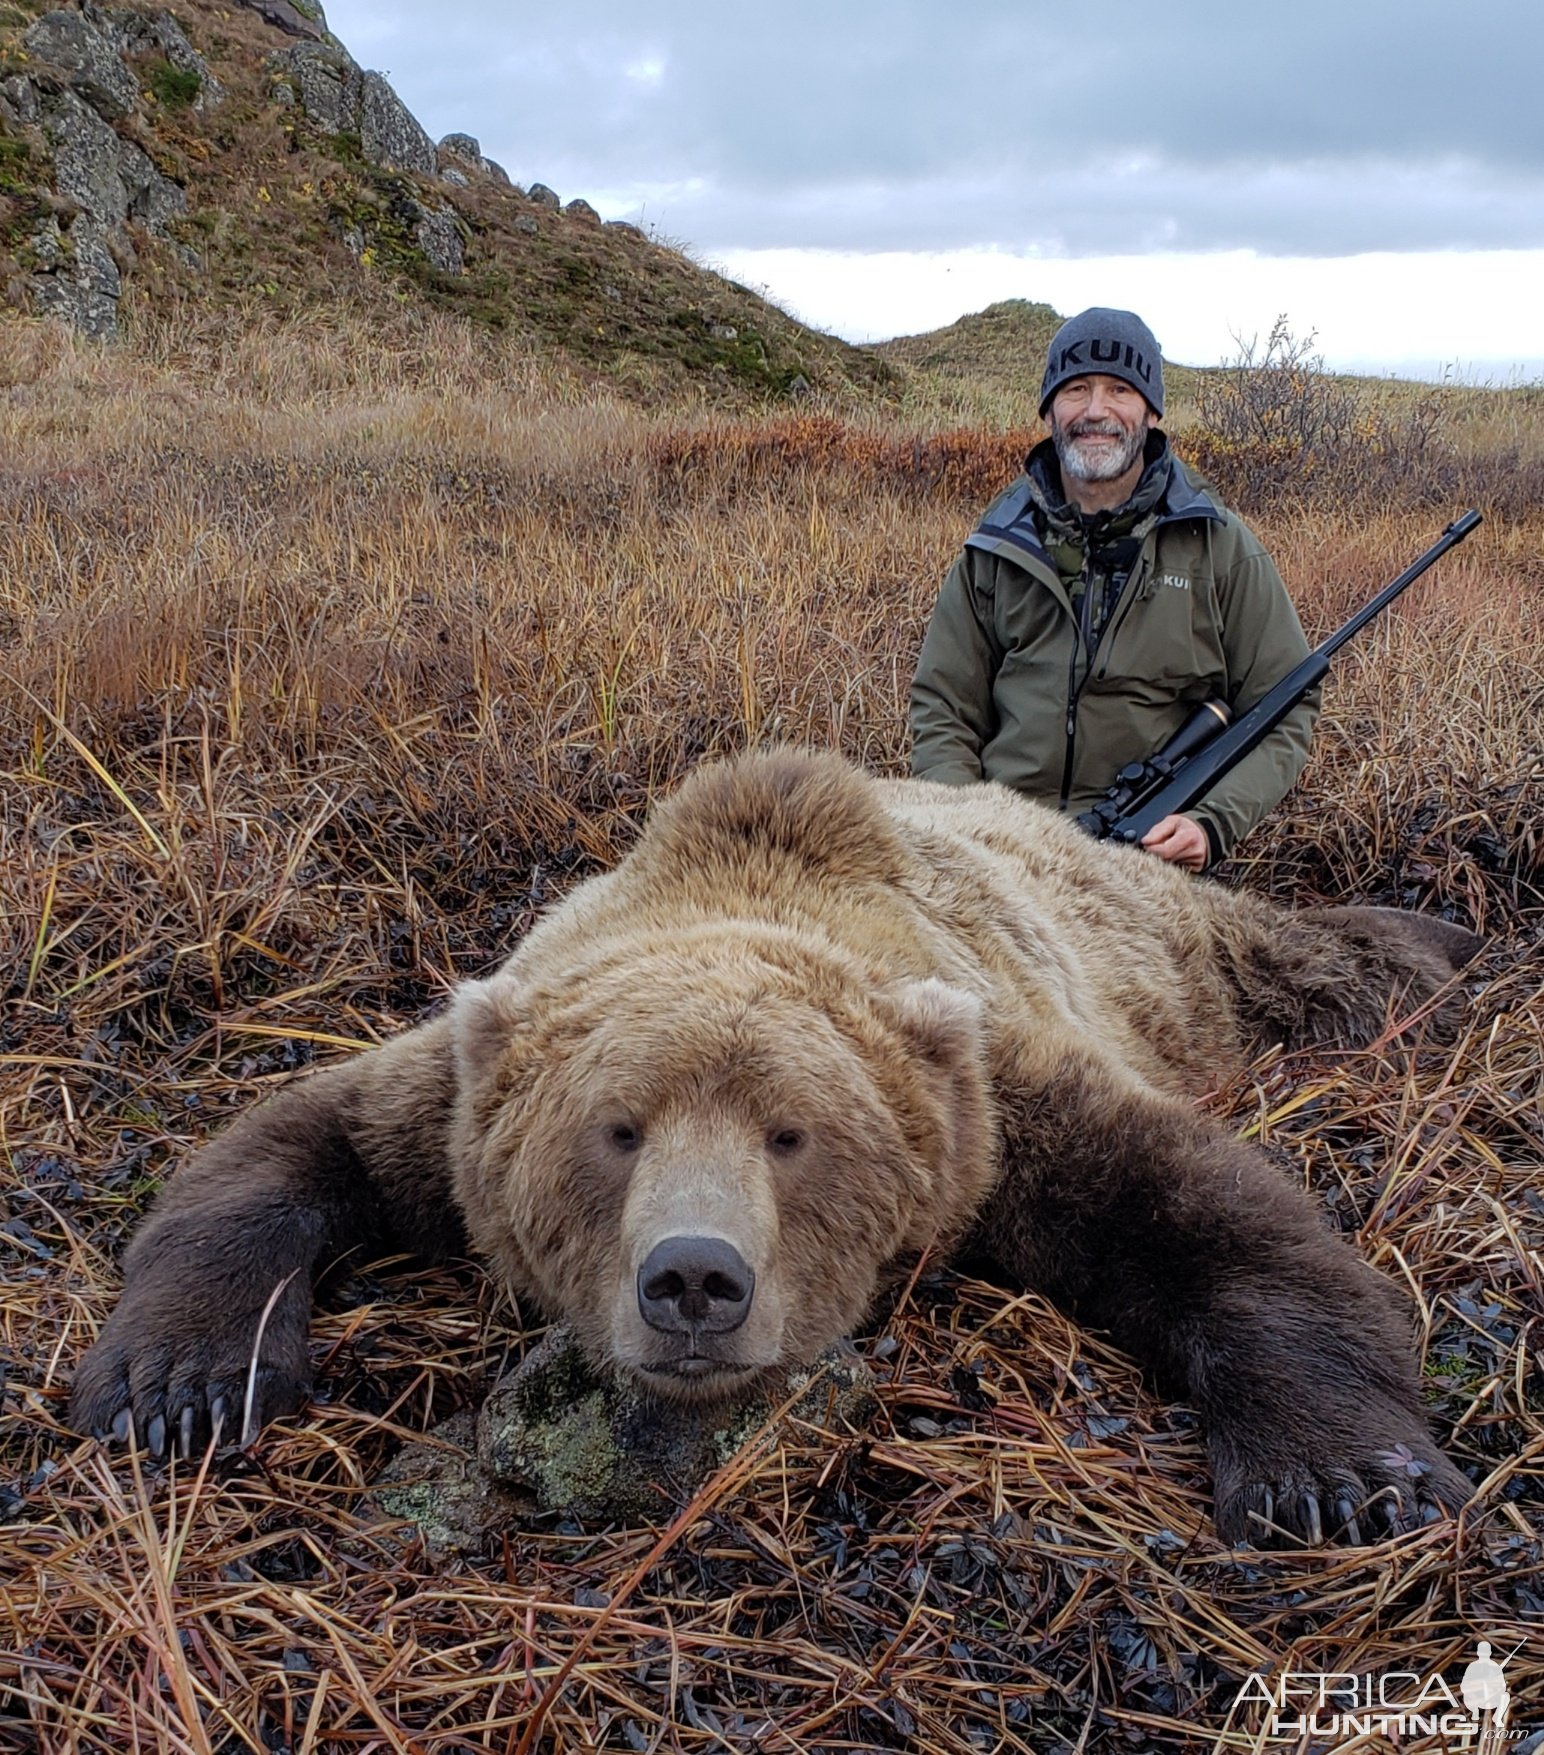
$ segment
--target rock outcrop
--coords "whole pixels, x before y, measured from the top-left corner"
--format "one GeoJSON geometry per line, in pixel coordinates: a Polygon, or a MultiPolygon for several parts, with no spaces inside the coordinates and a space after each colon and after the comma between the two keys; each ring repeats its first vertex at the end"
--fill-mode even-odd
{"type": "Polygon", "coordinates": [[[435,148],[428,135],[381,74],[362,70],[343,47],[328,42],[305,42],[274,54],[269,64],[274,80],[270,94],[282,105],[298,105],[309,123],[324,134],[356,136],[363,160],[382,168],[434,176],[438,168],[435,148]]]}
{"type": "Polygon", "coordinates": [[[131,220],[156,236],[187,209],[185,190],[160,171],[143,148],[113,125],[132,117],[142,102],[140,82],[127,57],[157,56],[159,65],[182,77],[177,89],[190,105],[216,103],[223,94],[176,21],[168,13],[153,17],[88,8],[79,11],[55,10],[35,20],[22,38],[28,69],[0,83],[0,117],[52,167],[52,189],[44,211],[36,211],[21,253],[30,266],[32,300],[38,309],[62,315],[89,335],[105,337],[115,333],[123,263],[134,261],[134,244],[126,228],[131,220]]]}
{"type": "Polygon", "coordinates": [[[509,187],[510,179],[501,165],[483,155],[478,140],[469,134],[451,133],[442,138],[436,149],[436,160],[440,176],[445,181],[464,186],[478,178],[485,177],[509,187]]]}
{"type": "Polygon", "coordinates": [[[290,4],[288,0],[237,0],[239,4],[254,12],[268,23],[288,35],[320,41],[325,40],[327,34],[325,19],[321,7],[312,0],[306,0],[304,7],[290,4]]]}

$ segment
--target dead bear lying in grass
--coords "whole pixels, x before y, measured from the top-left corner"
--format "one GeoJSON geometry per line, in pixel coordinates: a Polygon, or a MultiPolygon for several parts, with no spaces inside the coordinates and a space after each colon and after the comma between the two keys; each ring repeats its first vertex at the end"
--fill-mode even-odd
{"type": "Polygon", "coordinates": [[[616,871],[583,884],[543,920],[495,976],[462,988],[447,1013],[379,1049],[309,1078],[232,1126],[176,1176],[128,1251],[123,1298],[78,1371],[72,1413],[78,1429],[189,1449],[240,1420],[255,1347],[254,1425],[304,1400],[312,1280],[347,1251],[478,1252],[515,1290],[576,1327],[587,1349],[682,1401],[726,1398],[773,1365],[809,1359],[860,1322],[890,1270],[919,1251],[965,1245],[1115,1336],[1205,1419],[1219,1528],[1225,1540],[1364,1536],[1467,1497],[1467,1482],[1434,1446],[1423,1418],[1404,1303],[1261,1154],[1197,1113],[1191,1101],[1259,1043],[1358,1044],[1439,990],[1479,945],[1466,930],[1371,908],[1287,911],[1188,877],[1141,852],[1095,843],[1058,816],[1001,790],[873,780],[835,757],[784,750],[702,769],[662,808],[616,871]]]}

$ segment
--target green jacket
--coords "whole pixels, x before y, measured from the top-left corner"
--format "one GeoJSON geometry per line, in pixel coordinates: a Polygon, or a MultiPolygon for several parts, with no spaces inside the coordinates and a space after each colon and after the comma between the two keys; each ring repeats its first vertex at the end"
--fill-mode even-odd
{"type": "MultiPolygon", "coordinates": [[[[995,781],[1077,814],[1100,799],[1123,765],[1155,754],[1205,698],[1222,697],[1237,714],[1247,710],[1309,652],[1301,626],[1276,568],[1252,532],[1197,485],[1176,458],[1167,496],[1089,653],[1072,600],[1040,537],[1029,481],[1024,475],[991,504],[943,583],[911,688],[912,769],[917,776],[954,785],[995,781]]],[[[1214,860],[1226,854],[1285,794],[1305,765],[1319,698],[1316,689],[1189,813],[1206,828],[1214,860]]]]}

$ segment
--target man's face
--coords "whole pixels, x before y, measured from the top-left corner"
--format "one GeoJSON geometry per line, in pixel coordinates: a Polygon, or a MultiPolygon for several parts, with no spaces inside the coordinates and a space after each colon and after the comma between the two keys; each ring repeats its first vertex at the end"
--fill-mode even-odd
{"type": "Polygon", "coordinates": [[[1117,480],[1133,468],[1141,458],[1149,429],[1157,423],[1157,417],[1141,393],[1122,379],[1103,374],[1088,374],[1070,380],[1058,389],[1049,408],[1051,435],[1064,476],[1085,483],[1117,480]]]}

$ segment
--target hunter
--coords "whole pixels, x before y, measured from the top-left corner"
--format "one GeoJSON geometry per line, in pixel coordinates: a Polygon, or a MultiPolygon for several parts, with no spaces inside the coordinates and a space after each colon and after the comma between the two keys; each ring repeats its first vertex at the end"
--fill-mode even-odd
{"type": "MultiPolygon", "coordinates": [[[[944,580],[921,650],[910,696],[913,773],[956,786],[995,780],[1064,811],[1083,812],[1101,797],[1125,764],[1154,756],[1201,702],[1221,699],[1236,715],[1247,710],[1309,652],[1301,625],[1274,564],[1254,534],[1187,471],[1158,425],[1164,406],[1163,364],[1158,343],[1144,321],[1128,311],[1094,307],[1067,321],[1052,339],[1038,407],[1050,435],[1029,453],[1022,476],[990,505],[944,580]]],[[[1198,872],[1222,858],[1289,790],[1306,762],[1319,698],[1315,689],[1189,813],[1165,817],[1142,840],[1159,857],[1198,872]]]]}

